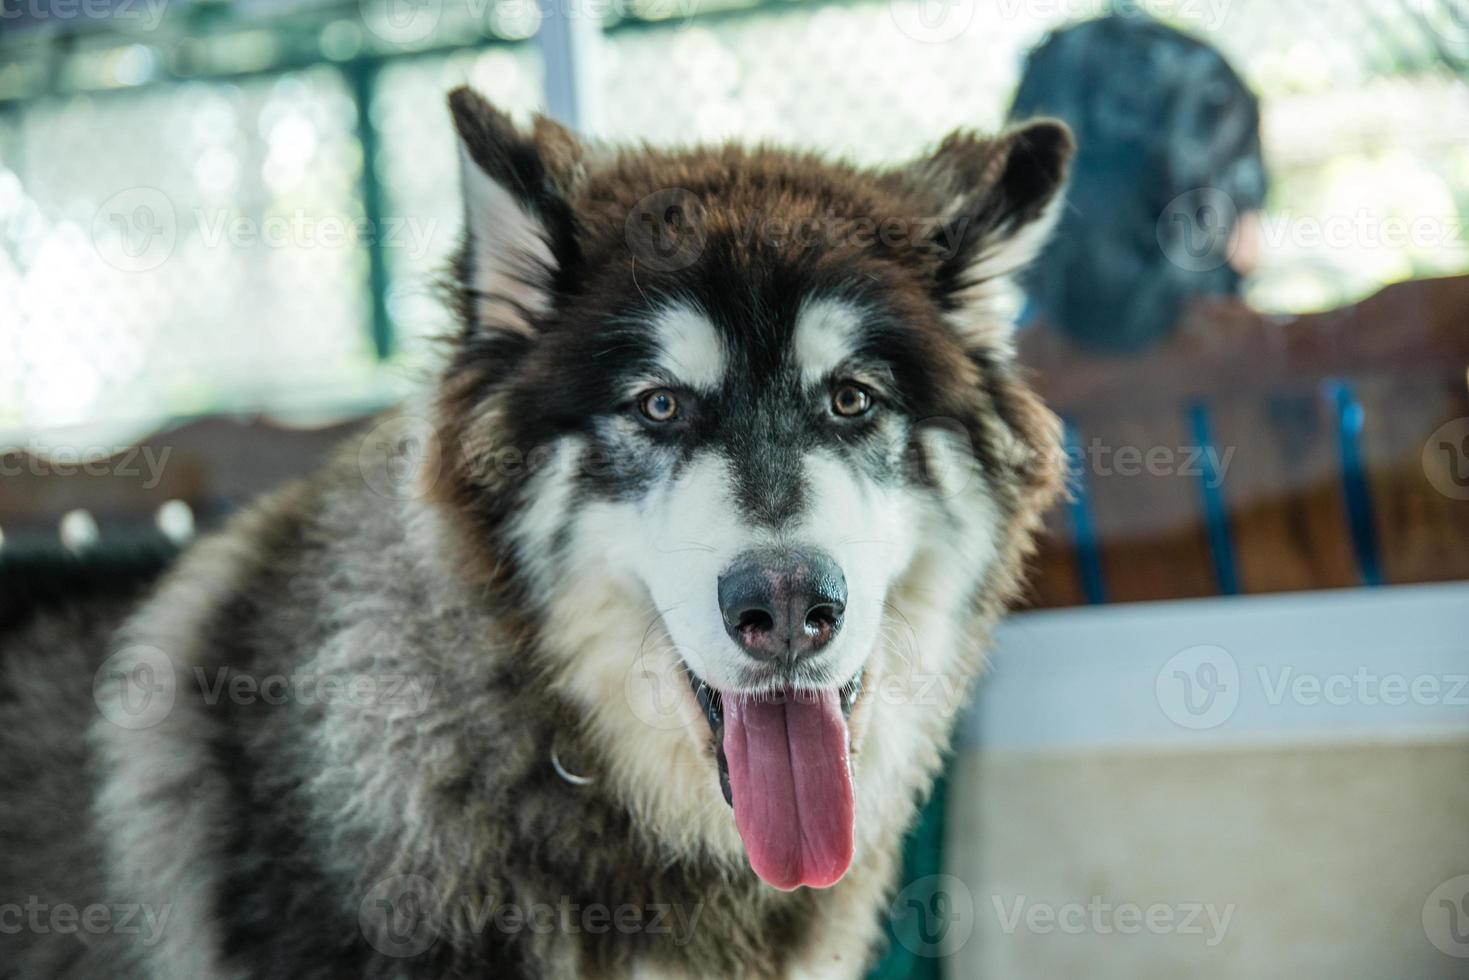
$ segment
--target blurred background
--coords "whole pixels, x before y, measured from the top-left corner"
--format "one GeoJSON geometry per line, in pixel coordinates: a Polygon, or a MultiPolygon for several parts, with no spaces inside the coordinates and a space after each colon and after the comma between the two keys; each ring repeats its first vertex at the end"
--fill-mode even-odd
{"type": "Polygon", "coordinates": [[[1061,240],[1014,300],[1022,360],[1067,425],[1072,495],[1051,517],[1028,605],[1003,628],[992,674],[962,729],[954,763],[914,838],[883,977],[1469,977],[1469,232],[1469,7],[1461,0],[380,0],[0,0],[0,562],[58,549],[82,556],[138,540],[183,543],[265,488],[311,468],[327,448],[420,381],[448,315],[435,286],[459,235],[458,173],[444,92],[466,81],[521,118],[541,110],[597,137],[682,143],[733,138],[796,144],[874,165],[908,160],[958,125],[989,129],[1040,111],[1068,119],[1083,143],[1061,240]]]}

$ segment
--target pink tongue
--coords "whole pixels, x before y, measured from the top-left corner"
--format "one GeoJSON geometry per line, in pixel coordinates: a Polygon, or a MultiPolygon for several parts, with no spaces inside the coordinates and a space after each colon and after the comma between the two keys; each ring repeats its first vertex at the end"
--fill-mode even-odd
{"type": "Polygon", "coordinates": [[[724,698],[724,743],[736,822],[753,871],[770,886],[787,891],[803,886],[822,888],[835,884],[846,872],[853,857],[854,803],[848,756],[848,732],[836,691],[787,693],[781,704],[762,698],[726,694],[724,698]]]}

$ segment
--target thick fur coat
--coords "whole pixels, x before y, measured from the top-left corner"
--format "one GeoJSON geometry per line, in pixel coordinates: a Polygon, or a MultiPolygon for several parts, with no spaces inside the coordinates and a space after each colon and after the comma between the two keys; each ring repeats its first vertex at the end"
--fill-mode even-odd
{"type": "Polygon", "coordinates": [[[1033,256],[1054,216],[1071,144],[1064,127],[1042,121],[989,140],[960,133],[914,165],[875,173],[769,149],[625,150],[588,145],[545,119],[524,133],[475,94],[450,97],[465,157],[466,243],[457,264],[455,301],[462,320],[435,391],[377,424],[314,477],[279,491],[190,549],[144,599],[83,594],[12,613],[0,660],[0,907],[0,977],[302,978],[859,977],[873,956],[898,872],[898,846],[934,776],[993,623],[1017,592],[1031,536],[1060,479],[1057,423],[1022,383],[997,301],[1001,282],[1033,256]],[[721,785],[723,757],[688,680],[725,692],[841,686],[849,714],[854,833],[850,868],[832,888],[780,891],[756,877],[721,785]],[[845,613],[830,649],[790,669],[749,664],[719,618],[714,585],[737,553],[770,545],[823,549],[845,571],[845,613]]]}

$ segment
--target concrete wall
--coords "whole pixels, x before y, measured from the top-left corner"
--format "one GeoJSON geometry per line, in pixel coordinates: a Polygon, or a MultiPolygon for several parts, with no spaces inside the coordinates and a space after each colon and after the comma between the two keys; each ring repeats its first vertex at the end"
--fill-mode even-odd
{"type": "MultiPolygon", "coordinates": [[[[1448,955],[1433,940],[1469,957],[1469,916],[1460,916],[1457,937],[1438,899],[1469,897],[1469,877],[1428,900],[1445,881],[1469,873],[1469,743],[1469,739],[1440,743],[1065,756],[969,752],[958,760],[952,781],[947,870],[970,891],[973,933],[945,959],[951,978],[1134,980],[1316,978],[1376,980],[1469,978],[1469,959],[1448,955]]],[[[951,947],[962,942],[965,923],[950,924],[951,947]]]]}

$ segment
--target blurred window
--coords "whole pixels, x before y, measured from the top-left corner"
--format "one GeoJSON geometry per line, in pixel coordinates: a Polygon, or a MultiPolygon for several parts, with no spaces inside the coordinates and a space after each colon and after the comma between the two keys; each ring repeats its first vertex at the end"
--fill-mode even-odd
{"type": "MultiPolygon", "coordinates": [[[[0,24],[0,434],[102,421],[146,427],[164,417],[223,410],[340,414],[391,399],[424,360],[425,340],[448,323],[434,290],[458,231],[456,159],[442,93],[465,79],[522,116],[544,104],[544,57],[533,39],[545,8],[518,0],[282,4],[259,1],[223,5],[119,5],[111,19],[59,24],[25,17],[0,24]]],[[[1469,270],[1462,216],[1469,211],[1469,102],[1463,82],[1469,39],[1443,3],[1364,0],[1326,5],[1308,0],[1145,0],[1128,4],[1219,46],[1262,97],[1271,193],[1262,222],[1260,272],[1245,285],[1250,302],[1272,313],[1328,309],[1367,295],[1389,281],[1469,270]]],[[[738,2],[627,0],[567,7],[573,17],[611,8],[603,44],[586,66],[599,100],[601,135],[683,143],[736,136],[810,146],[872,164],[905,159],[955,126],[999,127],[1027,52],[1054,26],[1110,8],[1100,0],[738,2]]]]}

